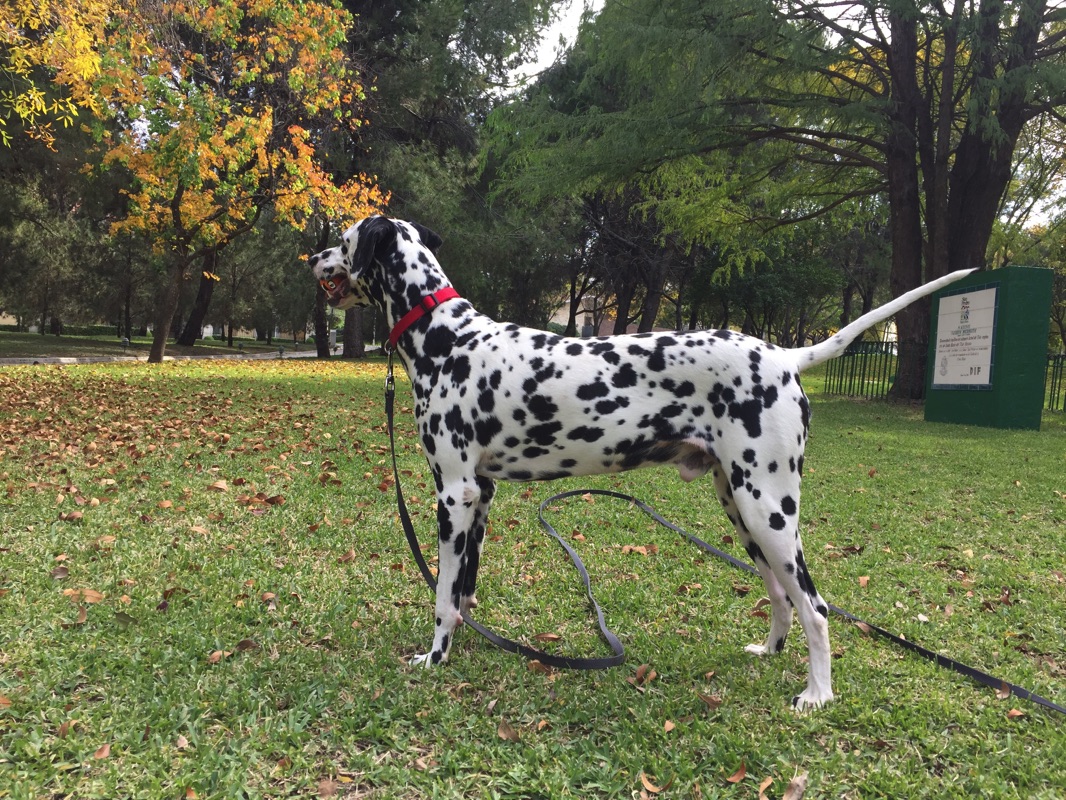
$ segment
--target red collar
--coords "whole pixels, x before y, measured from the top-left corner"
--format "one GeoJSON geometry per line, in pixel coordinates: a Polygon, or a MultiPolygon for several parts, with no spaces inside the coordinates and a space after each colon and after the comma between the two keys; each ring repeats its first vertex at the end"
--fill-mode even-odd
{"type": "Polygon", "coordinates": [[[453,287],[446,287],[425,297],[399,320],[390,333],[387,346],[390,352],[394,350],[399,339],[417,320],[430,312],[439,305],[451,299],[460,298],[459,294],[453,287]]]}

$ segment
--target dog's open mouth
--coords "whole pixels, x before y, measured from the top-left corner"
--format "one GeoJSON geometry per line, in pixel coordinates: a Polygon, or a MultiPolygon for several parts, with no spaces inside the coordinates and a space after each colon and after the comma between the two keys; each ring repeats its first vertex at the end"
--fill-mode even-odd
{"type": "Polygon", "coordinates": [[[337,306],[346,298],[351,294],[351,287],[347,275],[343,275],[321,280],[319,282],[326,294],[328,303],[332,306],[337,306]]]}

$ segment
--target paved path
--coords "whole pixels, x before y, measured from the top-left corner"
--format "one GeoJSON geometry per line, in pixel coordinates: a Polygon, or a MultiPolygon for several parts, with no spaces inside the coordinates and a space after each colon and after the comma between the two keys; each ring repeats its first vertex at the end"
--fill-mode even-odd
{"type": "MultiPolygon", "coordinates": [[[[78,357],[56,357],[41,356],[21,358],[0,358],[0,366],[13,365],[41,365],[50,364],[67,365],[93,363],[132,362],[147,362],[147,356],[100,356],[78,357]]],[[[317,357],[317,352],[312,348],[297,350],[284,350],[284,356],[275,351],[271,352],[222,354],[164,356],[164,361],[207,359],[260,360],[274,359],[307,358],[317,357]]]]}

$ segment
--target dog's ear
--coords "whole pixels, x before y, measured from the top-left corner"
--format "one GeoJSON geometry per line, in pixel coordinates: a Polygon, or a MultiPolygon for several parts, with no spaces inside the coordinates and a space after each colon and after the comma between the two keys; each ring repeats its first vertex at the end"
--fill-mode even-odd
{"type": "Polygon", "coordinates": [[[443,243],[443,239],[436,233],[428,228],[412,221],[412,225],[418,233],[422,243],[425,246],[435,254],[439,248],[443,243]]]}
{"type": "Polygon", "coordinates": [[[358,229],[355,250],[351,257],[351,275],[355,277],[361,275],[370,268],[380,249],[386,246],[395,246],[396,227],[393,221],[383,216],[375,216],[366,219],[358,225],[358,229]]]}

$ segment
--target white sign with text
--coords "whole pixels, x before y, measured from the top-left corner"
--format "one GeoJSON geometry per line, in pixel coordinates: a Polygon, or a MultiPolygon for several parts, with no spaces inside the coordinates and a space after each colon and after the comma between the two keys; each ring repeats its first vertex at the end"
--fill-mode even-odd
{"type": "Polygon", "coordinates": [[[933,388],[965,387],[972,388],[991,387],[992,375],[992,359],[995,328],[997,288],[989,288],[962,293],[940,298],[935,352],[933,388]]]}

